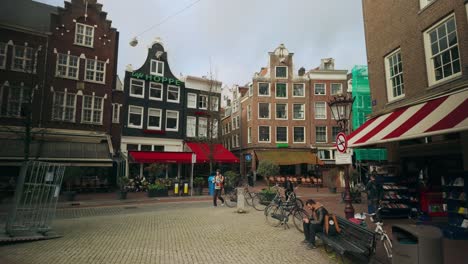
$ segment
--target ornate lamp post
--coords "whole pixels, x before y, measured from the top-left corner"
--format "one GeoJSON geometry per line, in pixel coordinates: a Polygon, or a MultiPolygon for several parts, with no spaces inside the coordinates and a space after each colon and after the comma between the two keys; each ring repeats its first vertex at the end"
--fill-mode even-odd
{"type": "MultiPolygon", "coordinates": [[[[349,93],[345,93],[333,97],[328,103],[330,109],[334,118],[340,126],[342,132],[348,135],[348,122],[350,119],[352,110],[352,106],[354,99],[349,93]]],[[[349,174],[350,164],[344,166],[345,168],[345,214],[347,219],[354,217],[354,209],[352,205],[352,201],[350,193],[350,183],[349,174]]]]}

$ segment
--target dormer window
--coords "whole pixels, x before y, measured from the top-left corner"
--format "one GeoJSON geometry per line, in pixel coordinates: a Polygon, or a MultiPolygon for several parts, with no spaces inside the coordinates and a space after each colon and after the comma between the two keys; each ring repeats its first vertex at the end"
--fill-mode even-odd
{"type": "Polygon", "coordinates": [[[275,74],[276,72],[276,78],[287,78],[288,76],[287,71],[287,67],[285,66],[277,66],[276,69],[275,74]]]}
{"type": "Polygon", "coordinates": [[[75,44],[89,47],[93,47],[94,31],[94,27],[87,25],[79,23],[76,23],[75,34],[75,44]]]}
{"type": "Polygon", "coordinates": [[[163,76],[164,74],[164,63],[161,61],[155,60],[151,60],[151,66],[150,71],[152,75],[163,76]]]}

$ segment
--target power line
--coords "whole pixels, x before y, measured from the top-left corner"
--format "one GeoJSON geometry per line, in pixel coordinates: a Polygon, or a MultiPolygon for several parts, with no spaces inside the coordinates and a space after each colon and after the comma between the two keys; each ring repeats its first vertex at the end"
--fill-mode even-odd
{"type": "Polygon", "coordinates": [[[202,0],[197,0],[193,2],[175,13],[170,15],[165,18],[160,22],[150,27],[137,35],[135,36],[140,36],[156,27],[160,26],[161,25],[173,17],[181,13],[190,8],[202,0]]]}

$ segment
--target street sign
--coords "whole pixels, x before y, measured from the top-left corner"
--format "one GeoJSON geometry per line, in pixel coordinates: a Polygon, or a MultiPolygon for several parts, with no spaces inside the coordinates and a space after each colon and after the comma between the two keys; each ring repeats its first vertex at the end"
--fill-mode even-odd
{"type": "Polygon", "coordinates": [[[245,157],[246,162],[247,161],[251,161],[252,157],[251,154],[246,154],[245,157]]]}
{"type": "Polygon", "coordinates": [[[335,164],[340,165],[348,164],[352,164],[352,154],[350,153],[344,153],[336,152],[335,155],[335,164]]]}
{"type": "Polygon", "coordinates": [[[192,153],[192,161],[191,159],[193,165],[194,164],[196,163],[196,154],[194,153],[192,153]]]}
{"type": "Polygon", "coordinates": [[[341,132],[337,134],[336,139],[336,146],[338,151],[342,153],[346,153],[347,147],[347,139],[346,134],[345,134],[341,132]]]}

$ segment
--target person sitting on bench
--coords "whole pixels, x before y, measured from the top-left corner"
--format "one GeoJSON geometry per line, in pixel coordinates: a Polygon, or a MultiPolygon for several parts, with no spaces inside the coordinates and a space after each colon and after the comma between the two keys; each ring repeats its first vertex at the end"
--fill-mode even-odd
{"type": "Polygon", "coordinates": [[[323,232],[324,219],[328,212],[323,206],[323,205],[311,199],[306,201],[306,207],[312,211],[313,218],[304,218],[303,221],[304,234],[305,238],[302,243],[307,244],[309,249],[316,249],[315,240],[315,236],[317,232],[323,232]]]}

